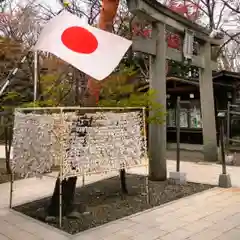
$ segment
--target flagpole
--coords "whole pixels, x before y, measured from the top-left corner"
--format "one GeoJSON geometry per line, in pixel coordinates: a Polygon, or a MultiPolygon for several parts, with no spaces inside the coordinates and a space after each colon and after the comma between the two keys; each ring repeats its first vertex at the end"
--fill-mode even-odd
{"type": "MultiPolygon", "coordinates": [[[[38,78],[38,69],[39,65],[38,63],[39,57],[38,58],[38,53],[37,49],[34,53],[34,102],[38,101],[37,100],[37,93],[38,89],[37,88],[39,79],[38,78]]],[[[69,6],[69,3],[65,1],[64,2],[64,7],[56,14],[58,15],[66,8],[69,6]]]]}
{"type": "Polygon", "coordinates": [[[34,102],[36,102],[37,98],[37,92],[38,88],[37,90],[38,82],[38,53],[36,50],[34,53],[34,102]]]}

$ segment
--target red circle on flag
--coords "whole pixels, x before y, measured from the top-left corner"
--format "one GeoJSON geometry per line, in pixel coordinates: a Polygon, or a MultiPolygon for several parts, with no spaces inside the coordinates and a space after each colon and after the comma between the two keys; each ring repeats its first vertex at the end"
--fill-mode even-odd
{"type": "Polygon", "coordinates": [[[66,28],[62,34],[61,38],[62,42],[66,47],[75,52],[83,54],[90,54],[94,52],[97,48],[98,47],[98,43],[97,39],[91,32],[86,29],[82,27],[76,26],[66,28]]]}

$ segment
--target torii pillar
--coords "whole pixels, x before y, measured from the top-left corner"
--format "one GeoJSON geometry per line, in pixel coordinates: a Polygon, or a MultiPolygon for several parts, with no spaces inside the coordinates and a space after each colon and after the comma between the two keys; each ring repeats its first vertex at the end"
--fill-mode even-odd
{"type": "MultiPolygon", "coordinates": [[[[157,102],[163,106],[163,110],[166,111],[166,59],[170,59],[181,62],[183,62],[182,53],[174,49],[168,48],[166,42],[166,27],[183,35],[186,29],[194,32],[194,36],[198,39],[201,44],[201,49],[200,54],[192,57],[191,65],[199,67],[200,78],[199,81],[203,130],[203,140],[204,144],[203,151],[205,161],[217,161],[217,142],[213,91],[212,74],[212,70],[217,68],[217,63],[211,60],[211,46],[218,46],[222,44],[222,41],[210,38],[208,31],[196,24],[191,22],[182,16],[172,11],[155,0],[127,0],[129,11],[141,18],[152,23],[153,33],[151,39],[136,38],[133,42],[133,50],[143,52],[151,55],[153,59],[150,77],[150,88],[157,92],[157,102]]],[[[149,177],[153,180],[161,181],[167,179],[166,156],[166,121],[162,124],[150,124],[149,129],[149,177]]]]}

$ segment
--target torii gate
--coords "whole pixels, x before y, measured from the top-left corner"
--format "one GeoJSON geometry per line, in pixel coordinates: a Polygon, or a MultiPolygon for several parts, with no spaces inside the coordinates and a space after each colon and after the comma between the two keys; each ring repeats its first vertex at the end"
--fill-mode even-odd
{"type": "MultiPolygon", "coordinates": [[[[167,28],[182,35],[187,31],[194,31],[194,37],[200,42],[200,54],[196,56],[192,56],[191,65],[195,66],[199,68],[199,77],[200,95],[203,129],[203,136],[204,148],[203,146],[204,158],[207,161],[217,161],[217,146],[216,129],[214,103],[212,77],[212,70],[217,69],[217,63],[211,60],[211,56],[212,46],[219,46],[223,44],[222,40],[214,39],[209,37],[210,32],[198,25],[188,20],[179,14],[171,10],[155,0],[127,0],[128,6],[130,12],[137,15],[139,19],[143,18],[152,24],[152,35],[151,39],[136,38],[133,42],[133,50],[143,52],[151,55],[153,60],[150,75],[150,88],[157,92],[157,100],[163,107],[166,111],[166,59],[170,59],[181,62],[183,61],[182,53],[174,49],[168,48],[166,44],[166,30],[167,28]]],[[[154,180],[165,180],[167,176],[166,167],[166,122],[161,125],[155,124],[150,124],[149,129],[149,142],[150,160],[149,177],[154,180]]]]}

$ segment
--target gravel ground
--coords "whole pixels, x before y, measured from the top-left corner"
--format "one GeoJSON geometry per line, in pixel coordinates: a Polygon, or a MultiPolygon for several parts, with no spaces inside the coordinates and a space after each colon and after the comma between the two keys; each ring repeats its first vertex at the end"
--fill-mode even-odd
{"type": "MultiPolygon", "coordinates": [[[[146,192],[145,183],[146,177],[138,175],[128,174],[127,177],[127,181],[129,194],[126,196],[121,196],[120,185],[120,181],[118,177],[112,178],[94,183],[78,189],[76,191],[75,201],[77,209],[81,213],[78,219],[64,218],[62,230],[72,234],[74,234],[103,224],[153,207],[205,190],[214,187],[210,185],[192,183],[188,183],[185,185],[173,185],[168,180],[163,182],[153,182],[149,181],[149,191],[150,203],[146,203],[146,192]]],[[[46,207],[49,203],[49,198],[45,198],[34,202],[18,206],[14,209],[40,221],[44,221],[39,213],[41,212],[44,206],[46,207]]],[[[58,224],[55,218],[55,220],[47,223],[58,228],[58,224]]]]}

